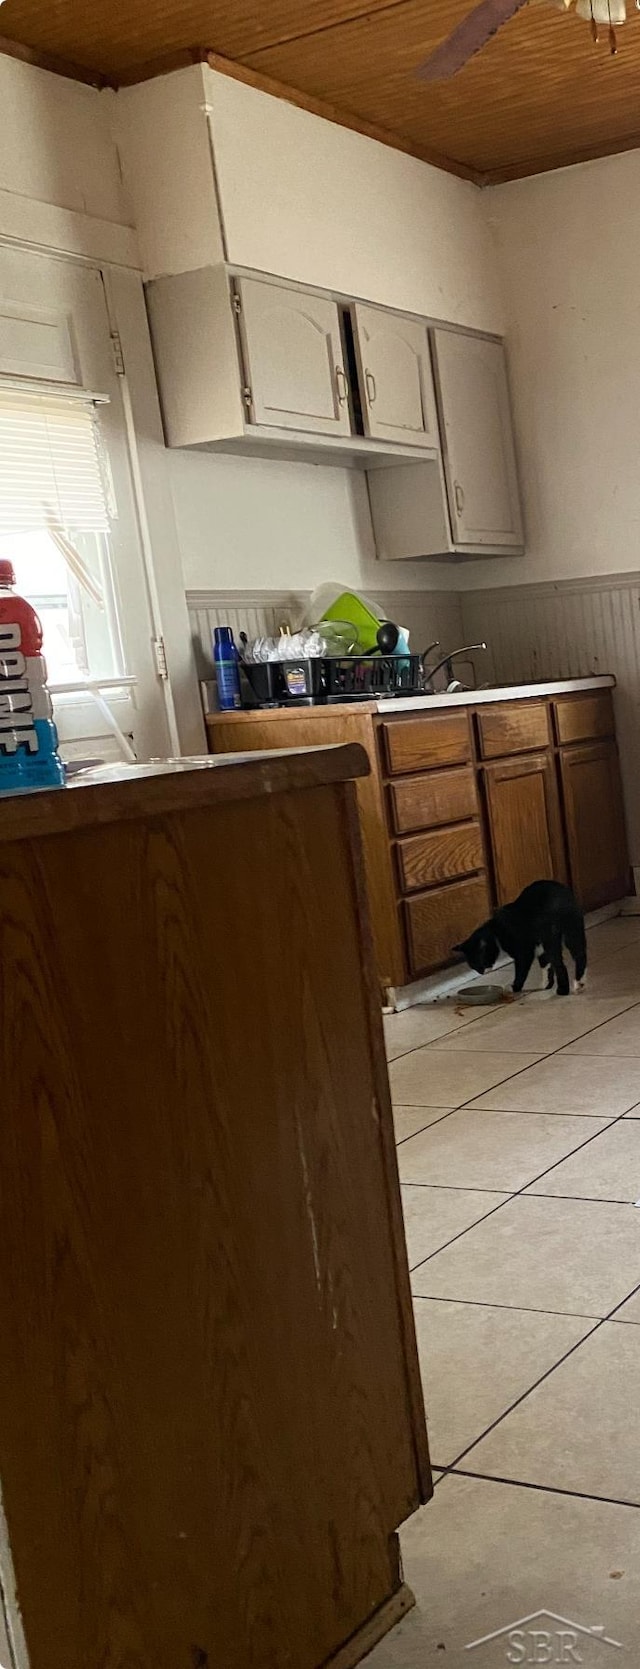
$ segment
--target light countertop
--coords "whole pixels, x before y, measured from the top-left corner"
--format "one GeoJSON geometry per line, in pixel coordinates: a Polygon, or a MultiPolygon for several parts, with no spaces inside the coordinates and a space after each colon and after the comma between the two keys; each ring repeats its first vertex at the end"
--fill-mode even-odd
{"type": "Polygon", "coordinates": [[[436,708],[475,705],[510,700],[518,700],[539,696],[553,696],[568,693],[615,687],[616,680],[612,674],[569,680],[556,680],[532,684],[510,685],[486,689],[466,690],[449,694],[445,692],[432,695],[411,696],[382,699],[375,703],[375,711],[382,713],[429,710],[436,708]]]}
{"type": "Polygon", "coordinates": [[[0,848],[5,841],[30,840],[142,817],[149,818],[206,807],[213,809],[223,802],[240,801],[350,780],[370,773],[368,755],[356,740],[344,744],[197,756],[137,765],[122,763],[92,769],[73,778],[65,787],[0,795],[0,848]]]}
{"type": "Polygon", "coordinates": [[[367,714],[394,715],[413,711],[426,712],[436,709],[484,704],[584,692],[615,687],[616,681],[614,675],[607,674],[582,678],[525,683],[462,691],[450,694],[444,692],[433,695],[405,696],[314,705],[290,705],[209,713],[206,719],[207,726],[212,728],[221,724],[246,725],[256,720],[313,718],[319,721],[335,720],[337,714],[367,714]]]}

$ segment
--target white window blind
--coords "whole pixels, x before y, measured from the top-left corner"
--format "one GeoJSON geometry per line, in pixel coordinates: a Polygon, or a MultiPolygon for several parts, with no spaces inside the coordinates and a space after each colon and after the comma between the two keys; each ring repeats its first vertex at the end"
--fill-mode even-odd
{"type": "Polygon", "coordinates": [[[107,531],[113,511],[106,464],[100,443],[94,404],[91,399],[19,392],[0,387],[0,537],[56,528],[74,533],[107,531]]]}

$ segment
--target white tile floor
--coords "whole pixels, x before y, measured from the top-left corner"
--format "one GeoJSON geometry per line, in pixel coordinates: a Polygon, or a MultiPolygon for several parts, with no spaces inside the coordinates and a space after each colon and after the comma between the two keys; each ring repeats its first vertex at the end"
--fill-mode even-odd
{"type": "Polygon", "coordinates": [[[390,1017],[385,1021],[417,1333],[436,1486],[434,1500],[406,1525],[401,1536],[405,1574],[418,1606],[366,1661],[371,1669],[494,1668],[511,1663],[580,1663],[602,1669],[616,1661],[640,1662],[640,1258],[640,1040],[640,918],[618,918],[590,930],[588,990],[564,1000],[535,990],[507,1008],[459,1012],[443,1003],[390,1017]]]}

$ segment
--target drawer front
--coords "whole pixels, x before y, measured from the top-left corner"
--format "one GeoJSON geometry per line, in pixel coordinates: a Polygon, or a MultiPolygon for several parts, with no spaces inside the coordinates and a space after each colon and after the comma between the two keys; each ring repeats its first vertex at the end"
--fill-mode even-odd
{"type": "Polygon", "coordinates": [[[487,882],[483,875],[424,893],[404,902],[409,966],[413,977],[452,961],[452,947],[470,934],[491,913],[487,882]]]}
{"type": "Polygon", "coordinates": [[[558,741],[561,745],[613,736],[615,732],[615,726],[612,691],[607,690],[581,696],[561,698],[554,703],[558,741]]]}
{"type": "Polygon", "coordinates": [[[479,822],[469,822],[430,831],[399,842],[396,849],[400,884],[403,892],[409,894],[461,876],[467,876],[484,868],[484,855],[479,822]]]}
{"type": "Polygon", "coordinates": [[[385,757],[390,774],[394,775],[466,762],[471,756],[469,719],[467,711],[460,710],[431,717],[422,717],[410,720],[400,719],[382,725],[385,757]]]}
{"type": "Polygon", "coordinates": [[[479,710],[477,715],[480,749],[483,758],[488,759],[546,747],[549,742],[549,722],[547,705],[543,702],[528,702],[499,705],[479,710]]]}
{"type": "Polygon", "coordinates": [[[456,822],[477,816],[478,806],[475,774],[471,767],[430,773],[390,785],[389,790],[393,830],[399,834],[456,822]]]}

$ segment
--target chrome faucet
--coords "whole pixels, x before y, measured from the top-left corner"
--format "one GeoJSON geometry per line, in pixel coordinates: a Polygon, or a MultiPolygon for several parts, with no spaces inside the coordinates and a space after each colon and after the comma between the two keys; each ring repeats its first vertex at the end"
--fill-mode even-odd
{"type": "Polygon", "coordinates": [[[423,675],[424,683],[431,686],[431,693],[434,693],[433,686],[433,678],[442,667],[446,668],[448,686],[454,683],[452,664],[453,660],[480,651],[487,651],[487,643],[483,642],[472,645],[464,646],[452,652],[447,653],[434,667],[427,669],[425,665],[426,657],[436,645],[432,644],[422,657],[423,675]]]}

